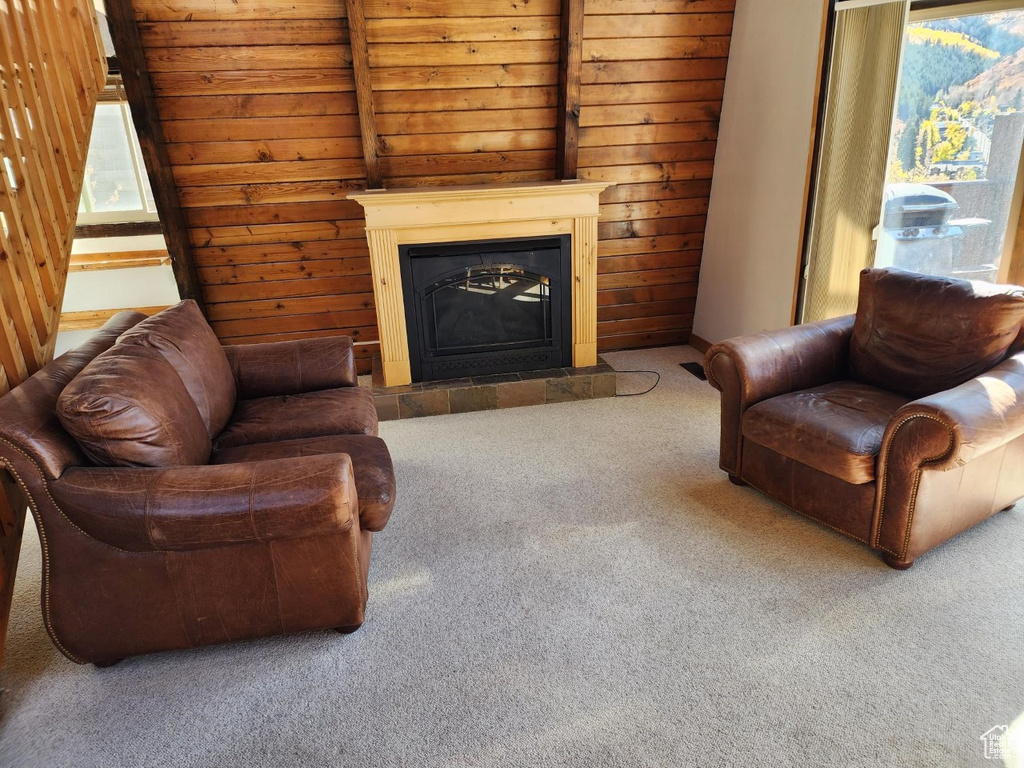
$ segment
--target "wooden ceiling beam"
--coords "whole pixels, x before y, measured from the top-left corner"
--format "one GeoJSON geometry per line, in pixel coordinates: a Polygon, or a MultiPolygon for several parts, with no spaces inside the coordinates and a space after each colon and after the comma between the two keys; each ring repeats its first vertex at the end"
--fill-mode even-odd
{"type": "Polygon", "coordinates": [[[577,179],[582,64],[584,0],[562,0],[561,7],[559,74],[559,103],[556,130],[556,174],[559,179],[577,179]]]}
{"type": "Polygon", "coordinates": [[[185,218],[172,172],[166,144],[157,110],[156,100],[138,26],[135,18],[131,0],[105,0],[107,16],[124,87],[149,178],[179,293],[182,299],[194,299],[205,314],[206,309],[191,247],[189,243],[185,218]]]}
{"type": "Polygon", "coordinates": [[[377,131],[366,31],[366,25],[362,0],[346,0],[350,45],[361,137],[367,177],[367,188],[378,189],[382,187],[382,178],[379,155],[379,137],[377,131]]]}
{"type": "Polygon", "coordinates": [[[97,224],[79,225],[74,228],[74,239],[88,239],[114,237],[130,237],[163,234],[163,229],[161,223],[155,220],[151,221],[125,222],[112,224],[97,224]]]}

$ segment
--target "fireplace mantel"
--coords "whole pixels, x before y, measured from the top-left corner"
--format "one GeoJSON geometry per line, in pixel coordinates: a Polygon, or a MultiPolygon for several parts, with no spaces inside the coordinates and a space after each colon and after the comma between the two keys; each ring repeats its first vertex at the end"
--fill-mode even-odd
{"type": "Polygon", "coordinates": [[[572,257],[572,346],[574,367],[597,365],[597,222],[599,211],[598,199],[608,182],[572,181],[389,190],[366,190],[347,195],[364,207],[381,349],[382,369],[385,386],[397,386],[411,383],[411,368],[398,246],[404,245],[570,234],[572,257]]]}

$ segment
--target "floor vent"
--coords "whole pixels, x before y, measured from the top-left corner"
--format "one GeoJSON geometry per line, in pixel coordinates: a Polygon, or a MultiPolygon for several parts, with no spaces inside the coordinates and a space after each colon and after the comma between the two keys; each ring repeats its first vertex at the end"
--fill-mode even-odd
{"type": "Polygon", "coordinates": [[[680,364],[682,368],[683,368],[696,377],[703,381],[707,380],[702,363],[692,362],[685,362],[680,364]]]}

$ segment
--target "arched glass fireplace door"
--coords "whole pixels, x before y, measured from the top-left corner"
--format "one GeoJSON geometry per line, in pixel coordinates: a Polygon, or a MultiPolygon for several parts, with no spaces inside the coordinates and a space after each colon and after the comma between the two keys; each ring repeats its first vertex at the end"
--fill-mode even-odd
{"type": "Polygon", "coordinates": [[[569,236],[405,247],[400,248],[413,379],[417,381],[560,367],[571,364],[571,340],[570,251],[569,236]]]}

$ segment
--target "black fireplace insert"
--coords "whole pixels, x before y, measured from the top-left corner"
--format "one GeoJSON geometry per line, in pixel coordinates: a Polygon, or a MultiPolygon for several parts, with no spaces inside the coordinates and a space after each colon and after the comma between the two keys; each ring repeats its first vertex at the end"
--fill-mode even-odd
{"type": "Polygon", "coordinates": [[[420,381],[571,366],[571,262],[570,235],[552,237],[403,246],[399,249],[402,274],[413,381],[420,381]]]}

